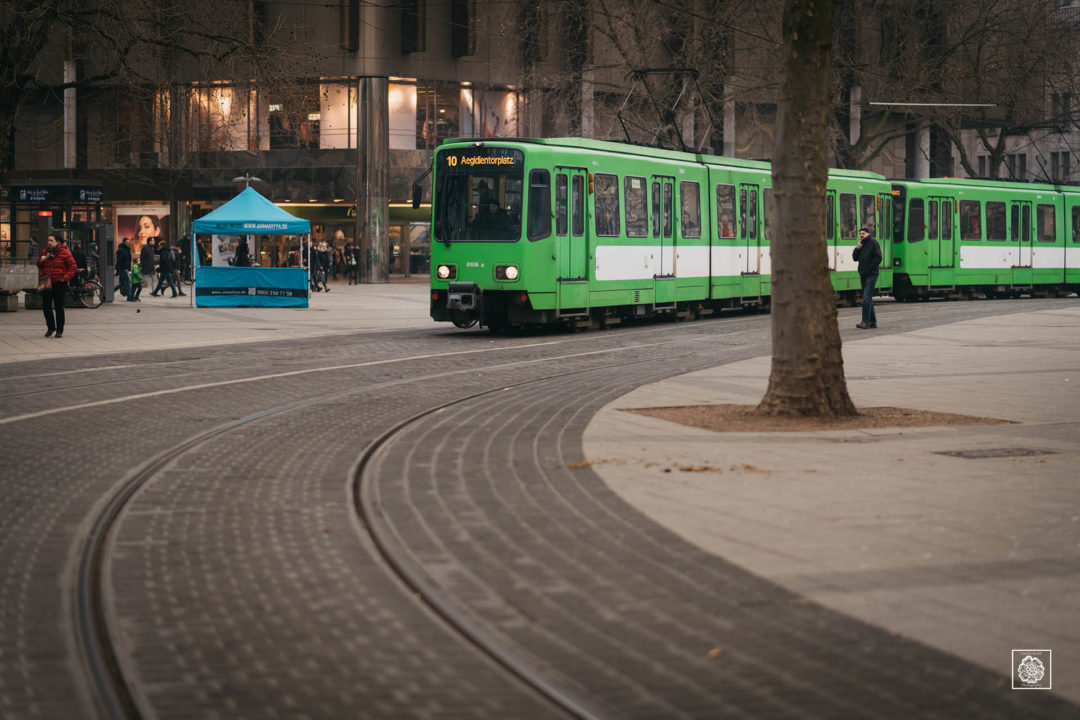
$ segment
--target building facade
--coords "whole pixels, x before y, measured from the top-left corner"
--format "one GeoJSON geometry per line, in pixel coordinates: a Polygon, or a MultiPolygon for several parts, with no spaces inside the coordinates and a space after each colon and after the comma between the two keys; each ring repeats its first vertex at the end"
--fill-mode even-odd
{"type": "MultiPolygon", "coordinates": [[[[92,41],[58,37],[34,61],[41,88],[25,94],[17,110],[10,167],[0,169],[0,259],[29,255],[43,213],[85,242],[115,243],[152,234],[172,241],[190,233],[191,222],[232,197],[248,183],[295,215],[311,219],[314,239],[339,250],[352,240],[361,247],[363,280],[381,282],[392,276],[428,273],[430,178],[425,178],[435,147],[448,137],[576,136],[670,145],[737,157],[770,159],[774,134],[778,55],[769,39],[779,21],[776,2],[718,4],[697,0],[676,11],[663,4],[532,0],[518,4],[489,0],[361,0],[233,3],[236,17],[213,17],[243,43],[270,51],[245,70],[229,64],[200,62],[198,39],[183,47],[152,51],[134,64],[151,68],[140,77],[95,65],[92,41]],[[632,44],[644,28],[658,39],[656,46],[632,44]],[[413,183],[421,182],[423,206],[411,208],[413,183]],[[681,68],[681,72],[631,73],[642,67],[681,68]]],[[[875,105],[874,91],[850,77],[844,81],[843,134],[857,167],[895,177],[976,174],[986,166],[973,130],[961,136],[975,173],[963,173],[946,135],[905,107],[875,105]]],[[[1050,127],[1039,142],[1010,137],[1009,175],[1022,179],[1071,180],[1077,165],[1071,132],[1050,127]]],[[[837,36],[858,38],[846,51],[877,69],[890,67],[884,17],[871,11],[837,36]]],[[[260,246],[257,263],[282,266],[296,239],[282,238],[260,246]]],[[[215,13],[219,6],[192,0],[192,12],[215,13]]],[[[1071,95],[1062,92],[1054,102],[1067,104],[1071,95]]]]}

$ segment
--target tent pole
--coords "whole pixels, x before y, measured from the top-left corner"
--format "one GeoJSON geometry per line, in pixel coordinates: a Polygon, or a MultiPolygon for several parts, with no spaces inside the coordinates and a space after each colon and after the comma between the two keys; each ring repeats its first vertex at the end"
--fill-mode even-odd
{"type": "MultiPolygon", "coordinates": [[[[196,277],[197,269],[199,265],[198,260],[196,234],[193,230],[191,233],[191,247],[189,250],[189,259],[190,271],[192,275],[192,283],[190,288],[189,307],[195,309],[196,277]]],[[[181,277],[181,285],[183,282],[182,275],[181,277]]]]}

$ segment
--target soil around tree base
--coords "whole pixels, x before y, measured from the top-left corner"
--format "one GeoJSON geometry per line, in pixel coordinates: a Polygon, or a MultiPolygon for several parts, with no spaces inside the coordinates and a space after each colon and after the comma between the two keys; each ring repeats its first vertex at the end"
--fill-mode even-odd
{"type": "Polygon", "coordinates": [[[622,411],[634,413],[716,432],[810,432],[815,431],[950,426],[1011,424],[1007,420],[895,407],[861,408],[858,415],[835,418],[776,416],[759,413],[754,405],[698,405],[688,406],[645,408],[627,408],[622,411]]]}

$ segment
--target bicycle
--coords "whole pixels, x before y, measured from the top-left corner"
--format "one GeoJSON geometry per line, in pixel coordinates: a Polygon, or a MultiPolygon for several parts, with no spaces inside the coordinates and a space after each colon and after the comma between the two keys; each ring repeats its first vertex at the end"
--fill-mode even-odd
{"type": "Polygon", "coordinates": [[[84,307],[93,309],[102,305],[104,297],[104,288],[101,282],[95,278],[88,277],[86,271],[79,271],[69,283],[69,295],[76,304],[80,304],[84,307]]]}

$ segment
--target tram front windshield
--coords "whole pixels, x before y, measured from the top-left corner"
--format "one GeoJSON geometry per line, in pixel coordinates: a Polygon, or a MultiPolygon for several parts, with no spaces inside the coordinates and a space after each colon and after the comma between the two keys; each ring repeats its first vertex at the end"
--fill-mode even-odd
{"type": "Polygon", "coordinates": [[[436,185],[434,195],[434,234],[437,241],[447,244],[455,242],[513,242],[521,237],[524,160],[522,151],[506,148],[473,147],[465,149],[451,149],[440,151],[436,159],[436,185]]]}

